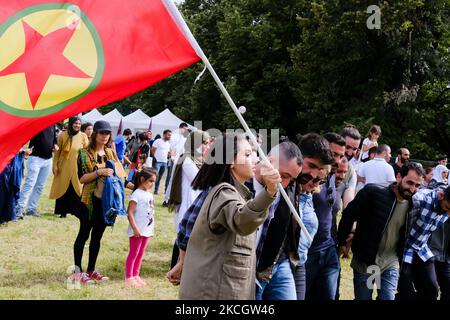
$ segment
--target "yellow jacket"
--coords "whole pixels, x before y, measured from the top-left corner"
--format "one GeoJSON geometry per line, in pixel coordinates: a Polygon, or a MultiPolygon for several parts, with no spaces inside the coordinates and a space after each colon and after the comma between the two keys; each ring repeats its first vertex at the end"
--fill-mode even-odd
{"type": "Polygon", "coordinates": [[[89,141],[87,136],[85,133],[81,132],[72,137],[72,142],[70,146],[69,134],[65,131],[58,136],[57,145],[58,143],[59,150],[54,153],[53,162],[53,172],[56,168],[58,172],[53,180],[49,197],[51,199],[57,199],[63,196],[67,190],[71,181],[71,183],[76,193],[81,197],[82,184],[79,182],[77,165],[78,153],[81,148],[88,146],[89,141]]]}

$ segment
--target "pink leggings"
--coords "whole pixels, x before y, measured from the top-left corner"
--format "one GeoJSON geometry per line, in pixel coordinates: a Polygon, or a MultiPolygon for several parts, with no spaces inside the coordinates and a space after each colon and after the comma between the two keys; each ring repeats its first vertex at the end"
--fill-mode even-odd
{"type": "Polygon", "coordinates": [[[126,279],[133,277],[139,276],[142,260],[147,246],[150,238],[142,236],[138,238],[134,237],[129,237],[130,243],[130,250],[126,262],[126,279]]]}

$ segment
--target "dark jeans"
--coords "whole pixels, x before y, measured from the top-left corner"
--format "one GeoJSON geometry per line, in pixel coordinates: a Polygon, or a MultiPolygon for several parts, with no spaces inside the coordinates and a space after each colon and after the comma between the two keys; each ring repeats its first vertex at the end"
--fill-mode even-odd
{"type": "Polygon", "coordinates": [[[425,262],[423,262],[419,257],[415,256],[412,264],[404,263],[403,264],[398,285],[398,300],[437,300],[439,289],[433,258],[425,262]]]}
{"type": "Polygon", "coordinates": [[[87,240],[91,237],[89,248],[89,259],[87,271],[89,272],[94,271],[97,258],[99,253],[101,240],[106,227],[106,225],[103,219],[101,199],[97,199],[94,195],[93,200],[93,211],[91,219],[89,219],[89,212],[84,204],[81,205],[82,208],[79,216],[80,222],[80,227],[79,232],[74,244],[74,258],[75,266],[78,266],[82,272],[82,259],[84,247],[87,240]]]}
{"type": "Polygon", "coordinates": [[[435,269],[437,277],[437,279],[440,289],[441,293],[440,300],[446,301],[450,301],[450,263],[447,263],[435,261],[435,269]]]}
{"type": "Polygon", "coordinates": [[[340,267],[340,261],[335,247],[333,246],[317,252],[307,254],[308,258],[306,262],[306,300],[334,300],[336,296],[337,283],[340,267]]]}
{"type": "Polygon", "coordinates": [[[295,285],[296,287],[297,300],[305,300],[306,290],[306,269],[305,264],[302,264],[298,265],[294,274],[295,285]]]}

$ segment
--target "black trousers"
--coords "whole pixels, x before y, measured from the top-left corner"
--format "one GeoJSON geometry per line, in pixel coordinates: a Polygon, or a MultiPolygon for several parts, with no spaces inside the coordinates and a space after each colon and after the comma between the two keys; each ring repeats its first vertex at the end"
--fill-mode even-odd
{"type": "Polygon", "coordinates": [[[79,267],[80,271],[82,271],[82,259],[84,247],[87,240],[91,237],[89,248],[89,258],[87,272],[95,271],[96,262],[100,249],[100,245],[103,234],[106,228],[106,225],[103,219],[101,199],[97,199],[94,195],[93,200],[93,213],[90,220],[88,210],[84,204],[81,205],[81,211],[79,216],[80,224],[79,232],[74,244],[74,258],[75,266],[79,267]]]}
{"type": "Polygon", "coordinates": [[[64,195],[56,200],[54,213],[63,217],[70,213],[76,216],[80,215],[81,205],[81,201],[80,196],[78,196],[71,183],[70,183],[68,188],[64,195]]]}
{"type": "Polygon", "coordinates": [[[441,293],[440,300],[446,301],[450,301],[450,263],[446,262],[441,262],[435,261],[435,269],[437,277],[437,279],[440,289],[441,293]]]}
{"type": "Polygon", "coordinates": [[[398,300],[437,300],[439,289],[435,267],[434,260],[430,259],[424,263],[418,256],[414,256],[413,263],[411,264],[404,263],[400,275],[398,286],[398,300]]]}

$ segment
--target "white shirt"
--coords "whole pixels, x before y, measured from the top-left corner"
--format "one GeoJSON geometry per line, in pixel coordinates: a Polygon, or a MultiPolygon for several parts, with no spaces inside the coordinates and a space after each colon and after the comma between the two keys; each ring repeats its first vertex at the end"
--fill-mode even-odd
{"type": "MultiPolygon", "coordinates": [[[[369,148],[367,151],[363,152],[361,150],[361,155],[359,160],[361,161],[368,157],[369,148]]],[[[373,142],[368,138],[365,138],[363,142],[363,145],[368,146],[373,142]]]]}
{"type": "Polygon", "coordinates": [[[164,142],[163,138],[162,138],[155,140],[152,146],[152,147],[156,148],[156,150],[154,154],[154,158],[155,158],[157,162],[162,162],[166,163],[168,161],[167,157],[170,150],[170,144],[169,140],[164,142]]]}
{"type": "Polygon", "coordinates": [[[352,158],[349,162],[352,167],[354,168],[361,163],[358,158],[357,160],[355,157],[352,157],[352,158]]]}
{"type": "Polygon", "coordinates": [[[182,195],[181,204],[176,208],[176,212],[174,216],[174,223],[176,227],[177,233],[179,230],[179,225],[185,213],[189,208],[201,192],[201,190],[193,190],[191,184],[197,174],[199,170],[194,162],[191,158],[187,157],[184,161],[182,167],[181,197],[182,195]]]}
{"type": "Polygon", "coordinates": [[[180,156],[184,153],[184,146],[187,139],[187,138],[180,134],[178,130],[177,129],[177,133],[172,134],[170,141],[170,150],[175,150],[176,154],[176,155],[172,157],[173,162],[176,163],[176,162],[180,156]]]}
{"type": "MultiPolygon", "coordinates": [[[[135,210],[134,217],[136,225],[139,230],[140,234],[145,237],[149,237],[154,235],[154,201],[153,196],[151,193],[138,189],[131,194],[130,201],[134,201],[137,205],[135,210]]],[[[134,235],[133,230],[129,224],[128,231],[128,236],[131,237],[134,235]]]]}
{"type": "Polygon", "coordinates": [[[393,167],[386,162],[384,158],[374,158],[374,159],[362,164],[358,171],[358,175],[365,178],[365,185],[371,183],[378,184],[383,186],[387,186],[396,181],[393,167]]]}

